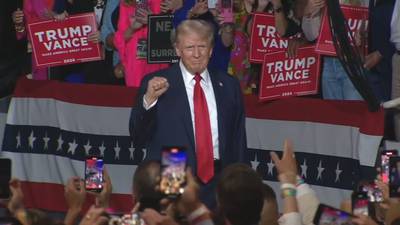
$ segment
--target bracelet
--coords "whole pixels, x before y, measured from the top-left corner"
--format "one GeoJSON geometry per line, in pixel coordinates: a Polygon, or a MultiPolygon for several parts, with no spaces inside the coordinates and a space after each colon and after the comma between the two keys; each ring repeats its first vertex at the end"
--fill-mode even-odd
{"type": "Polygon", "coordinates": [[[207,208],[203,205],[201,206],[187,216],[187,220],[191,223],[199,217],[203,215],[208,213],[208,212],[207,208]]]}
{"type": "Polygon", "coordinates": [[[296,197],[297,192],[296,189],[290,188],[284,188],[286,189],[282,189],[281,196],[283,199],[289,197],[296,197]]]}
{"type": "Polygon", "coordinates": [[[281,190],[288,189],[292,189],[296,190],[296,186],[294,184],[288,183],[284,183],[282,184],[281,185],[281,190]]]}

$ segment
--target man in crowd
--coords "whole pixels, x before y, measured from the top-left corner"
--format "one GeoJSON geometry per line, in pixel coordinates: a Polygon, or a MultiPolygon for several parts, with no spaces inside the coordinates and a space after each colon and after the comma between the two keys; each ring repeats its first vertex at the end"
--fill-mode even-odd
{"type": "MultiPolygon", "coordinates": [[[[178,26],[174,43],[177,54],[180,58],[180,62],[167,69],[156,72],[145,77],[142,82],[139,94],[138,105],[132,110],[130,122],[130,132],[137,147],[148,147],[148,159],[159,159],[161,155],[162,146],[182,146],[186,148],[188,163],[203,184],[210,184],[220,168],[237,161],[243,161],[246,147],[245,122],[244,108],[239,83],[235,78],[224,73],[207,68],[212,52],[214,38],[212,26],[207,22],[200,20],[188,20],[183,22],[178,26]]],[[[210,193],[210,190],[206,191],[203,186],[203,191],[210,193]]]]}

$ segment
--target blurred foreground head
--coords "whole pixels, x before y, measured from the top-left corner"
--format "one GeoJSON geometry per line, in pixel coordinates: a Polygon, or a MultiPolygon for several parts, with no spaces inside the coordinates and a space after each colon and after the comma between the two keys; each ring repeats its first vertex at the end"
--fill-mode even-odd
{"type": "Polygon", "coordinates": [[[244,164],[234,164],[225,168],[222,173],[217,188],[217,199],[220,212],[232,225],[241,225],[258,224],[260,221],[260,217],[263,207],[265,190],[260,176],[248,166],[244,164]]]}

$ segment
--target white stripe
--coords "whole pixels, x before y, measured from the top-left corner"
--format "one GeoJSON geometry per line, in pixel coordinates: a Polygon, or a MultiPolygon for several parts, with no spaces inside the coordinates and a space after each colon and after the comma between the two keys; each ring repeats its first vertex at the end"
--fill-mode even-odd
{"type": "Polygon", "coordinates": [[[10,105],[9,114],[7,121],[8,124],[17,125],[48,126],[53,127],[57,127],[63,130],[74,132],[102,135],[129,136],[129,122],[131,107],[110,107],[87,105],[69,103],[53,99],[43,98],[13,98],[10,105]]]}
{"type": "Polygon", "coordinates": [[[260,119],[246,118],[247,144],[249,148],[267,150],[282,150],[284,140],[288,138],[292,140],[296,152],[319,154],[331,156],[359,159],[362,165],[370,166],[374,166],[377,151],[382,137],[360,133],[359,128],[347,126],[321,123],[312,122],[292,121],[268,120],[260,119]]]}
{"type": "MultiPolygon", "coordinates": [[[[311,187],[315,192],[320,202],[326,204],[330,205],[334,207],[339,208],[342,201],[346,199],[350,199],[352,191],[340,189],[321,186],[314,185],[310,185],[311,187]]],[[[284,211],[283,210],[282,205],[282,198],[280,198],[280,184],[279,182],[271,181],[264,181],[264,184],[265,183],[272,187],[275,192],[277,196],[278,204],[280,208],[280,212],[284,211]]]]}
{"type": "MultiPolygon", "coordinates": [[[[53,155],[26,153],[1,152],[1,157],[9,158],[12,159],[12,176],[18,178],[23,181],[39,182],[48,183],[61,184],[65,185],[70,177],[75,176],[84,177],[84,161],[73,160],[65,157],[53,155]]],[[[134,171],[137,166],[135,165],[107,165],[106,163],[105,167],[111,178],[113,186],[113,193],[122,194],[132,194],[132,180],[134,171]]]]}

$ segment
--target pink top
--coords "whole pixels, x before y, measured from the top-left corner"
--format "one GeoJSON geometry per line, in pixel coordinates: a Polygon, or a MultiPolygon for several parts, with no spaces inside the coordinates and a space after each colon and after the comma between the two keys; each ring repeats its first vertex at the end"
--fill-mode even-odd
{"type": "MultiPolygon", "coordinates": [[[[120,11],[118,25],[118,29],[114,37],[114,43],[119,53],[120,59],[125,69],[125,82],[127,86],[139,87],[142,79],[146,74],[168,67],[168,64],[147,64],[147,59],[137,59],[136,52],[137,54],[137,43],[139,39],[147,39],[147,26],[144,26],[135,32],[129,40],[125,40],[124,34],[130,25],[130,16],[135,13],[137,7],[128,5],[122,0],[121,0],[120,7],[120,11]]],[[[156,14],[160,13],[160,0],[148,0],[149,9],[156,14]]]]}

